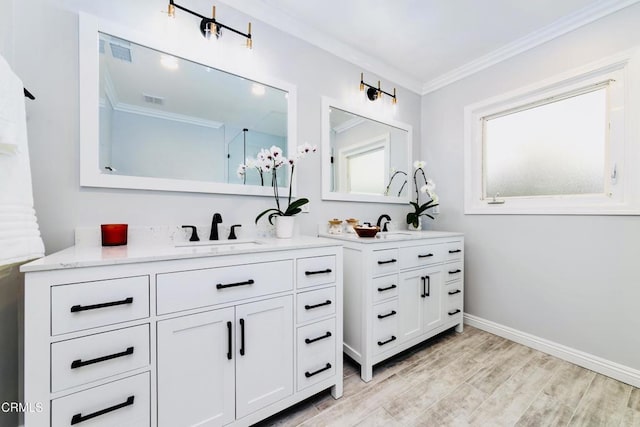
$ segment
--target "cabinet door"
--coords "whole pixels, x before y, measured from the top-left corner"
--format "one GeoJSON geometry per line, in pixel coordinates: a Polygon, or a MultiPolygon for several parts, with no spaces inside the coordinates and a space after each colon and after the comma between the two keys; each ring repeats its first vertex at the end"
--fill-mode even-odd
{"type": "Polygon", "coordinates": [[[403,342],[415,338],[421,334],[423,322],[422,318],[423,312],[423,298],[422,298],[424,270],[412,270],[414,271],[405,272],[400,275],[400,280],[398,293],[399,299],[398,317],[399,325],[399,342],[403,342]]]}
{"type": "Polygon", "coordinates": [[[292,296],[285,296],[236,306],[236,414],[238,419],[293,394],[293,319],[292,296]]]}
{"type": "Polygon", "coordinates": [[[233,421],[235,417],[234,410],[235,403],[234,384],[234,358],[232,332],[234,317],[233,307],[158,322],[157,331],[158,427],[201,426],[220,426],[233,421]]]}
{"type": "Polygon", "coordinates": [[[443,300],[443,288],[444,278],[442,266],[429,269],[425,269],[421,270],[422,278],[421,289],[423,332],[426,332],[439,326],[444,322],[443,315],[443,304],[446,304],[443,300]]]}

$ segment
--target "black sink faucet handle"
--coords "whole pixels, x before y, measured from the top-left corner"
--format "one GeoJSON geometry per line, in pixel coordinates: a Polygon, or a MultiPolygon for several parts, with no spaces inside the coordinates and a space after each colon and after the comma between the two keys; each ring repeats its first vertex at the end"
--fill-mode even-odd
{"type": "Polygon", "coordinates": [[[239,224],[235,224],[230,227],[230,233],[228,237],[229,240],[233,240],[237,239],[235,232],[235,228],[237,227],[241,227],[243,225],[239,224]]]}
{"type": "Polygon", "coordinates": [[[182,225],[182,228],[188,229],[187,228],[192,230],[191,236],[189,240],[190,241],[198,241],[200,240],[197,233],[197,227],[192,225],[182,225]]]}

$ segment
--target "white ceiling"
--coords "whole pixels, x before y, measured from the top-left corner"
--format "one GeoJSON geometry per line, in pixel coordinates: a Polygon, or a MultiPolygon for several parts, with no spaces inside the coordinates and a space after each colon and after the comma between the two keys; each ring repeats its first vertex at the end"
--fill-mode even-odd
{"type": "Polygon", "coordinates": [[[640,0],[320,0],[220,0],[230,6],[361,66],[365,72],[365,82],[388,79],[420,94],[424,94],[450,83],[637,2],[640,0]]]}

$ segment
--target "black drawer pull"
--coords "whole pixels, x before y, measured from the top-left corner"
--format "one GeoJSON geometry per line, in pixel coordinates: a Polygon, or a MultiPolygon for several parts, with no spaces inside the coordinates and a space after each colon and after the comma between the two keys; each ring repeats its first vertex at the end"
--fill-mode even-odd
{"type": "Polygon", "coordinates": [[[425,258],[432,257],[433,255],[433,253],[429,253],[427,254],[423,254],[425,255],[420,254],[419,253],[418,258],[425,258]]]}
{"type": "Polygon", "coordinates": [[[454,274],[459,273],[462,271],[459,269],[457,269],[455,270],[447,272],[450,274],[454,274]]]}
{"type": "Polygon", "coordinates": [[[459,309],[455,309],[455,310],[448,312],[448,315],[452,316],[456,314],[460,313],[461,310],[459,309]]]}
{"type": "Polygon", "coordinates": [[[332,302],[331,300],[327,300],[323,303],[321,303],[313,305],[306,305],[303,307],[307,310],[308,310],[332,304],[332,302]]]}
{"type": "Polygon", "coordinates": [[[378,292],[382,292],[393,289],[397,288],[398,287],[394,284],[393,284],[389,286],[384,288],[377,288],[378,292]]]}
{"type": "Polygon", "coordinates": [[[241,347],[239,350],[240,355],[243,356],[245,355],[245,323],[244,319],[241,318],[239,321],[241,329],[241,347]]]}
{"type": "Polygon", "coordinates": [[[396,314],[397,314],[395,310],[392,310],[392,311],[386,314],[382,315],[377,315],[378,319],[381,319],[392,316],[396,314]]]}
{"type": "Polygon", "coordinates": [[[460,291],[462,290],[457,289],[453,291],[449,291],[448,294],[450,295],[454,295],[462,292],[460,291]]]}
{"type": "Polygon", "coordinates": [[[222,289],[226,288],[239,286],[250,285],[255,283],[253,279],[249,279],[249,280],[242,282],[233,283],[227,284],[222,284],[220,283],[216,285],[217,290],[218,289],[222,289]]]}
{"type": "Polygon", "coordinates": [[[73,425],[77,424],[117,410],[134,404],[134,396],[129,396],[125,402],[98,411],[84,416],[80,413],[73,415],[72,419],[70,424],[73,425]]]}
{"type": "Polygon", "coordinates": [[[329,369],[331,369],[332,365],[329,363],[327,363],[326,366],[314,372],[305,372],[305,377],[308,378],[312,377],[313,376],[325,371],[329,369]]]}
{"type": "Polygon", "coordinates": [[[228,339],[228,346],[227,359],[230,360],[232,359],[232,323],[231,321],[227,321],[228,339]]]}
{"type": "Polygon", "coordinates": [[[421,279],[423,283],[423,292],[421,295],[422,299],[430,296],[430,276],[422,276],[421,279]]]}
{"type": "Polygon", "coordinates": [[[305,271],[305,274],[306,276],[318,274],[327,274],[332,272],[332,269],[328,268],[324,270],[314,271],[305,271]]]}
{"type": "Polygon", "coordinates": [[[331,337],[332,335],[330,331],[327,331],[325,335],[311,339],[307,338],[305,339],[305,343],[308,344],[324,339],[331,337]]]}
{"type": "Polygon", "coordinates": [[[391,342],[396,340],[397,339],[395,335],[394,337],[392,334],[391,338],[385,341],[379,341],[376,343],[380,346],[386,345],[387,344],[391,342]]]}
{"type": "Polygon", "coordinates": [[[382,261],[378,261],[376,262],[380,265],[386,264],[398,262],[397,261],[396,259],[389,259],[391,260],[382,261]]]}
{"type": "Polygon", "coordinates": [[[118,353],[105,356],[97,358],[84,361],[80,359],[74,360],[71,364],[71,369],[76,369],[85,366],[106,361],[125,356],[134,354],[134,347],[128,347],[125,351],[118,353]]]}
{"type": "Polygon", "coordinates": [[[451,254],[456,253],[460,253],[461,251],[461,249],[457,249],[453,250],[449,250],[448,252],[451,254]]]}
{"type": "Polygon", "coordinates": [[[78,312],[90,310],[103,308],[121,305],[129,304],[133,304],[133,297],[128,297],[123,300],[97,304],[84,306],[80,305],[75,305],[70,308],[71,313],[78,312]]]}

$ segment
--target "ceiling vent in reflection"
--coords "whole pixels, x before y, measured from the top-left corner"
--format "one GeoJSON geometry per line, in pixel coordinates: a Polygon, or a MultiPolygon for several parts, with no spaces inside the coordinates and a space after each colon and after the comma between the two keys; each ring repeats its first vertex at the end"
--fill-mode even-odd
{"type": "Polygon", "coordinates": [[[114,58],[122,60],[126,62],[132,62],[132,59],[130,47],[126,45],[116,43],[110,42],[111,53],[114,58]]]}
{"type": "Polygon", "coordinates": [[[164,99],[163,97],[159,97],[143,93],[143,98],[145,102],[157,105],[163,105],[164,103],[164,99]]]}

